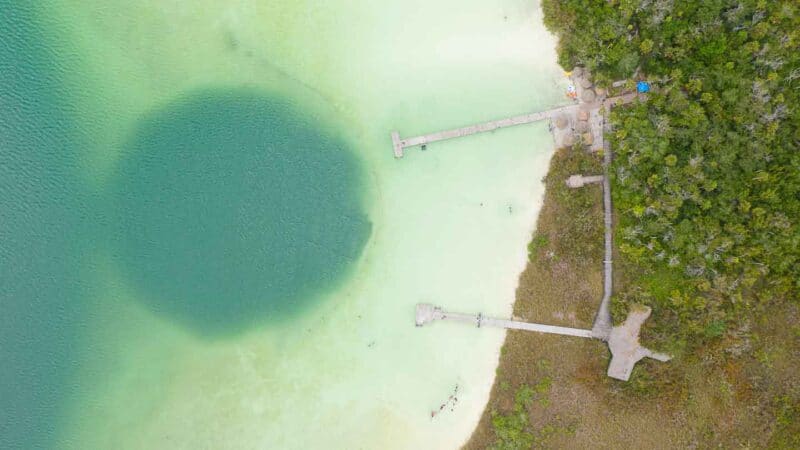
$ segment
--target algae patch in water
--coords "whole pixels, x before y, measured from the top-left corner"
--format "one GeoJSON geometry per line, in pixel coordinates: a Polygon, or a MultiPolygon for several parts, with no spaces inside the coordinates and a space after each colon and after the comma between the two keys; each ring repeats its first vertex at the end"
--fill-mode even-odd
{"type": "Polygon", "coordinates": [[[118,259],[143,300],[153,311],[183,324],[202,335],[211,336],[236,333],[252,325],[300,312],[324,289],[334,287],[360,254],[372,227],[362,206],[363,177],[358,158],[342,141],[319,128],[319,117],[306,114],[285,99],[246,90],[216,90],[199,92],[178,101],[143,120],[125,149],[114,191],[115,228],[112,238],[118,259]]]}

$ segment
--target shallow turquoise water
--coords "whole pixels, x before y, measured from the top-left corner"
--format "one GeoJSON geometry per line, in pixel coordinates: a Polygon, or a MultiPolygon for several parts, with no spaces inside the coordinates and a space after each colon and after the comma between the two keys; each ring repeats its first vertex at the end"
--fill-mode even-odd
{"type": "Polygon", "coordinates": [[[399,162],[392,157],[389,130],[408,135],[543,109],[560,101],[552,39],[543,29],[536,2],[521,0],[464,3],[457,0],[246,0],[206,1],[44,0],[29,8],[21,2],[0,0],[0,306],[0,448],[54,447],[83,449],[226,448],[454,448],[469,435],[489,392],[502,333],[461,327],[413,327],[413,303],[429,300],[454,309],[507,315],[542,190],[540,181],[553,145],[543,123],[436,144],[425,152],[411,151],[399,162]],[[459,385],[459,408],[431,420],[430,411],[452,392],[459,385]]]}
{"type": "Polygon", "coordinates": [[[52,57],[73,51],[66,45],[54,46],[30,9],[17,2],[1,0],[0,11],[0,267],[0,449],[53,446],[64,401],[87,387],[77,385],[72,377],[88,351],[79,339],[94,311],[86,302],[89,255],[105,250],[151,311],[205,338],[228,337],[247,330],[250,326],[288,317],[310,307],[319,292],[335,286],[358,257],[370,233],[370,223],[362,206],[363,177],[360,162],[342,139],[326,133],[325,117],[309,113],[282,96],[244,88],[211,88],[185,95],[140,118],[130,139],[123,145],[115,172],[100,189],[85,182],[85,142],[93,140],[81,111],[64,95],[70,74],[52,57]]]}

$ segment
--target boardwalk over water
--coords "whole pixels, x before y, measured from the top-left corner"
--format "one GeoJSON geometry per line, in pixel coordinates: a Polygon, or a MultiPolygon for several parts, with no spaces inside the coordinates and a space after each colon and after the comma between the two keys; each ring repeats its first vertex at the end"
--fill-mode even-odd
{"type": "Polygon", "coordinates": [[[532,331],[543,333],[566,335],[577,337],[592,338],[592,331],[587,329],[580,329],[540,324],[509,320],[486,317],[481,314],[470,314],[446,312],[440,308],[430,304],[417,304],[416,309],[415,322],[417,326],[422,326],[427,323],[437,320],[445,320],[456,321],[464,323],[473,324],[479,327],[488,326],[497,328],[514,329],[532,331]]]}
{"type": "Polygon", "coordinates": [[[543,111],[515,116],[503,119],[495,120],[477,124],[455,129],[448,130],[407,138],[400,138],[399,133],[395,131],[391,133],[394,155],[397,159],[403,157],[405,147],[424,146],[430,143],[480,133],[492,131],[502,128],[531,123],[547,119],[551,119],[563,114],[572,114],[576,112],[579,106],[578,104],[572,104],[543,111]]]}
{"type": "MultiPolygon", "coordinates": [[[[613,378],[627,381],[631,375],[634,365],[643,358],[648,357],[663,362],[671,359],[670,355],[654,352],[642,346],[639,342],[639,335],[641,326],[651,313],[649,308],[631,310],[624,324],[611,329],[606,337],[612,355],[607,374],[613,378]]],[[[486,317],[481,314],[470,314],[447,312],[438,307],[431,304],[416,304],[415,323],[418,328],[434,321],[454,321],[474,325],[479,328],[487,326],[497,328],[523,330],[585,338],[598,338],[592,330],[548,325],[510,320],[498,319],[486,317]]]]}

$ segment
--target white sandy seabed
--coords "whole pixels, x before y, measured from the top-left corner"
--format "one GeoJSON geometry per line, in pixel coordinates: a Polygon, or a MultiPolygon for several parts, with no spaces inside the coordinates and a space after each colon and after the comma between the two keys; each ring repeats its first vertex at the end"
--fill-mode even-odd
{"type": "Polygon", "coordinates": [[[304,317],[222,342],[203,341],[139,308],[128,298],[134,296],[98,253],[94,271],[98,326],[86,337],[103,361],[87,360],[83,391],[65,420],[63,445],[81,448],[448,449],[467,441],[487,401],[504,332],[442,323],[419,329],[413,325],[414,304],[425,301],[460,311],[509,317],[518,277],[526,262],[526,248],[543,195],[543,179],[554,147],[544,122],[430,145],[426,152],[411,148],[403,160],[393,160],[389,132],[396,129],[405,136],[540,110],[563,102],[561,70],[556,66],[555,39],[544,30],[538,2],[524,0],[290,1],[119,2],[63,1],[64,11],[76,20],[72,38],[92,48],[86,71],[98,74],[97,91],[116,112],[98,113],[98,123],[111,129],[107,142],[99,142],[92,160],[98,172],[114,164],[113,148],[138,113],[165,101],[168,95],[209,84],[269,86],[276,70],[325,101],[350,128],[344,135],[359,152],[369,174],[368,204],[374,232],[350,278],[304,317]],[[229,33],[250,56],[245,62],[216,44],[221,32],[229,33]],[[432,419],[431,412],[447,401],[457,387],[457,399],[432,419]]]}

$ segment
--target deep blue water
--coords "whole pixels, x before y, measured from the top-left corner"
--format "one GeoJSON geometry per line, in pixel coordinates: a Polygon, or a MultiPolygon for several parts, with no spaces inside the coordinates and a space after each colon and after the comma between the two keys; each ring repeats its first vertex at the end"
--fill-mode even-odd
{"type": "Polygon", "coordinates": [[[286,99],[252,90],[216,88],[193,93],[144,118],[126,147],[112,190],[114,232],[111,243],[120,264],[149,308],[189,327],[195,333],[209,337],[238,333],[253,325],[299,313],[322,289],[334,287],[359,255],[370,232],[370,223],[362,208],[363,182],[359,161],[343,142],[319,129],[322,119],[303,112],[286,99]]]}

